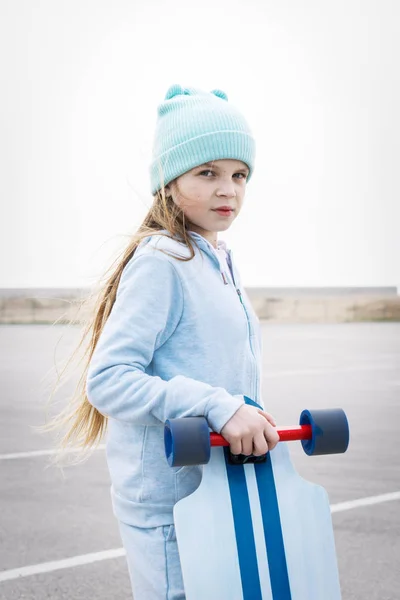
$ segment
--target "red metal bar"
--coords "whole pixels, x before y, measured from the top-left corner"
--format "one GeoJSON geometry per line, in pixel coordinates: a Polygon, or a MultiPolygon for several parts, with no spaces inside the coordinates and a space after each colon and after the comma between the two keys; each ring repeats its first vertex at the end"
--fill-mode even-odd
{"type": "MultiPolygon", "coordinates": [[[[310,425],[301,425],[294,427],[283,427],[276,430],[280,438],[280,441],[290,441],[311,439],[312,435],[312,429],[310,425]]],[[[219,434],[211,432],[210,435],[210,442],[211,446],[229,446],[229,443],[219,434]]]]}

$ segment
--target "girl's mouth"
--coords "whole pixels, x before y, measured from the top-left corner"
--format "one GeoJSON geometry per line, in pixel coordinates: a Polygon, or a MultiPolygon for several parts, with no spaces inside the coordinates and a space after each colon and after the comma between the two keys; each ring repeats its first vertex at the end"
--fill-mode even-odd
{"type": "Polygon", "coordinates": [[[215,212],[222,216],[229,216],[232,214],[233,210],[234,209],[225,209],[219,208],[221,209],[215,209],[215,212]]]}

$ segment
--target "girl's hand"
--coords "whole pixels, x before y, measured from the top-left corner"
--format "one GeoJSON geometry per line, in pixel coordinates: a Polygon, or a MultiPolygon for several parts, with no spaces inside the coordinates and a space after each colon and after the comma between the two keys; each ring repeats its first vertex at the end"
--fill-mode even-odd
{"type": "Polygon", "coordinates": [[[239,454],[260,456],[273,449],[279,441],[279,436],[276,430],[276,424],[274,418],[268,413],[250,405],[245,404],[241,406],[229,421],[225,424],[220,433],[229,442],[231,453],[237,455],[239,454]]]}

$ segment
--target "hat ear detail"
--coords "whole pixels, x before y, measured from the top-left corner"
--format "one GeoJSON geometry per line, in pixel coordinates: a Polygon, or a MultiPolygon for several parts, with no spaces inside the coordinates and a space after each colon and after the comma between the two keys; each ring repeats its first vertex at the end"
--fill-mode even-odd
{"type": "Polygon", "coordinates": [[[186,90],[179,84],[172,84],[168,89],[165,96],[165,100],[168,100],[178,95],[184,95],[186,90]]]}
{"type": "Polygon", "coordinates": [[[211,93],[218,97],[227,101],[228,101],[228,97],[226,93],[223,91],[219,89],[215,89],[210,92],[211,93]]]}

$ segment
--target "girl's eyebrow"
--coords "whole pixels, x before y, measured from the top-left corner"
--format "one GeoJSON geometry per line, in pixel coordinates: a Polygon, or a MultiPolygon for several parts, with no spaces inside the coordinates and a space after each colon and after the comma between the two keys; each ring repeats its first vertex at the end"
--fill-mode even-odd
{"type": "MultiPolygon", "coordinates": [[[[213,168],[218,169],[218,166],[211,162],[207,162],[200,166],[202,167],[206,166],[210,168],[213,168]]],[[[248,167],[241,167],[243,168],[236,169],[235,172],[249,172],[249,171],[248,167]]]]}

